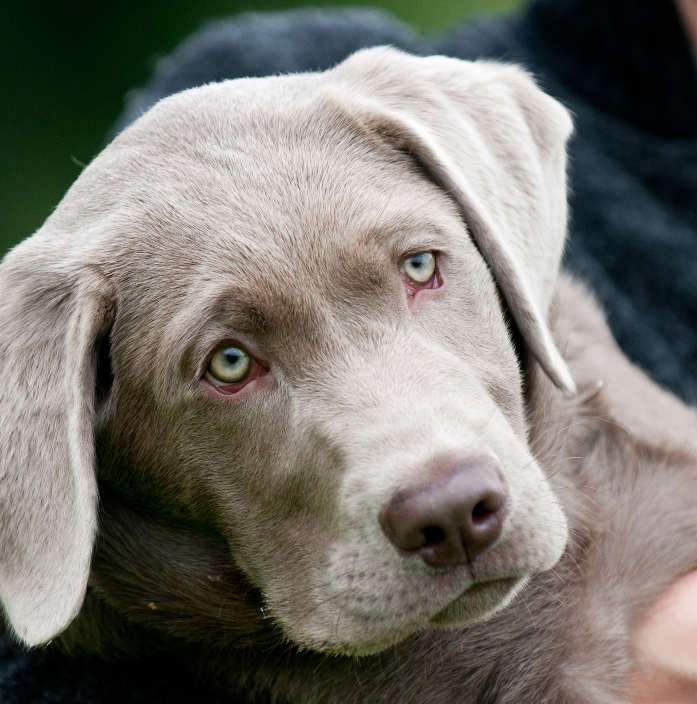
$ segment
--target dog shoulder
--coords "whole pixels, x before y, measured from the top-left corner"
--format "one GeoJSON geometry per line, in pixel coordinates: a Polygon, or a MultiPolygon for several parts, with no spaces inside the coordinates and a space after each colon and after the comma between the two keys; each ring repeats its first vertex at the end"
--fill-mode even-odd
{"type": "Polygon", "coordinates": [[[582,282],[566,273],[560,276],[550,314],[554,335],[578,385],[582,397],[597,393],[605,408],[607,417],[649,446],[672,448],[697,453],[697,413],[655,382],[637,365],[627,358],[614,339],[599,302],[582,282]]]}

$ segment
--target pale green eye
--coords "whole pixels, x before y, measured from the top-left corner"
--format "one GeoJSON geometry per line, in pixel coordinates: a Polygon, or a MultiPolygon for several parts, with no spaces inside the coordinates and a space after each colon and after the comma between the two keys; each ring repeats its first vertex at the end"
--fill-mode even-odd
{"type": "Polygon", "coordinates": [[[420,284],[425,284],[432,278],[435,272],[436,262],[433,252],[429,251],[425,251],[416,254],[404,260],[403,269],[408,278],[414,282],[420,284]]]}
{"type": "Polygon", "coordinates": [[[243,381],[250,371],[251,364],[251,360],[248,354],[243,350],[234,346],[222,348],[215,352],[208,365],[208,373],[217,381],[227,384],[237,383],[243,381]]]}

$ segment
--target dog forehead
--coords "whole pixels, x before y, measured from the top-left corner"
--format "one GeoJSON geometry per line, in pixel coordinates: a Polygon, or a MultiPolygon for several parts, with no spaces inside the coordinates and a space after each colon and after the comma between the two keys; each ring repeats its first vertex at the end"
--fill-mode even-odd
{"type": "Polygon", "coordinates": [[[172,206],[179,206],[179,214],[185,213],[185,205],[213,204],[226,192],[233,201],[236,188],[240,188],[258,173],[257,165],[277,163],[275,157],[303,146],[308,163],[312,163],[312,144],[330,143],[337,120],[318,85],[327,82],[322,73],[257,79],[238,79],[188,90],[161,100],[121,133],[84,169],[41,230],[64,234],[73,242],[88,228],[93,232],[113,232],[113,224],[124,223],[123,231],[143,214],[149,217],[164,216],[172,206]],[[107,221],[112,213],[120,214],[115,223],[107,221]]]}
{"type": "Polygon", "coordinates": [[[164,100],[117,138],[94,165],[97,172],[91,179],[98,196],[113,197],[115,181],[123,192],[120,205],[151,229],[209,230],[210,235],[275,231],[277,241],[297,227],[303,227],[303,242],[320,229],[325,239],[341,229],[336,225],[350,216],[357,219],[362,211],[367,217],[388,200],[398,205],[394,212],[411,210],[412,197],[401,197],[407,181],[428,191],[405,155],[366,136],[344,106],[333,100],[332,94],[319,87],[317,75],[230,81],[189,91],[164,100]]]}
{"type": "MultiPolygon", "coordinates": [[[[173,146],[156,149],[164,184],[173,190],[168,208],[178,203],[212,218],[219,216],[221,231],[226,232],[225,221],[231,221],[238,230],[276,230],[276,240],[298,227],[303,227],[302,241],[311,240],[317,229],[326,237],[342,229],[336,224],[350,217],[358,221],[362,212],[373,218],[378,206],[396,205],[394,212],[420,211],[411,205],[414,192],[405,197],[401,193],[409,187],[429,191],[422,176],[416,174],[410,159],[399,151],[368,137],[344,106],[334,101],[331,93],[313,87],[311,77],[291,76],[278,85],[271,79],[229,82],[218,87],[218,91],[186,97],[187,110],[180,109],[177,101],[167,109],[177,113],[179,141],[172,135],[173,146]],[[250,88],[249,96],[239,92],[241,87],[250,88]]],[[[146,180],[148,189],[152,188],[155,173],[146,180]]],[[[162,138],[155,131],[151,136],[153,143],[162,138]]]]}

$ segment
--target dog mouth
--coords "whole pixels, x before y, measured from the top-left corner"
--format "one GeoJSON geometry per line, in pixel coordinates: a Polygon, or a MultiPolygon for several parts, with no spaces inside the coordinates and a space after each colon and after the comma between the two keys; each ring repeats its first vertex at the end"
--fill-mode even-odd
{"type": "Polygon", "coordinates": [[[488,618],[507,606],[527,584],[529,577],[523,576],[498,578],[472,584],[446,606],[429,619],[429,625],[439,628],[453,628],[462,627],[470,623],[488,618]]]}
{"type": "Polygon", "coordinates": [[[374,633],[373,637],[357,642],[345,641],[341,642],[327,641],[316,642],[311,645],[317,650],[343,656],[362,657],[374,655],[399,643],[417,632],[431,628],[440,629],[459,629],[489,618],[509,604],[518,593],[526,586],[529,577],[511,577],[497,578],[472,584],[463,591],[448,604],[434,615],[420,622],[411,622],[388,632],[374,633]]]}

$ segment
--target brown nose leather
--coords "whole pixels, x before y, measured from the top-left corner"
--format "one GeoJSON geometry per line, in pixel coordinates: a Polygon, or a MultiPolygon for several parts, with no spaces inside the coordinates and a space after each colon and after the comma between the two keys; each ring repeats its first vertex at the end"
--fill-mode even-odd
{"type": "Polygon", "coordinates": [[[451,470],[433,481],[400,491],[394,495],[379,514],[379,522],[388,539],[400,550],[418,554],[429,566],[442,567],[470,563],[479,555],[491,547],[500,536],[506,512],[507,496],[504,481],[498,468],[486,459],[455,464],[451,470]]]}

